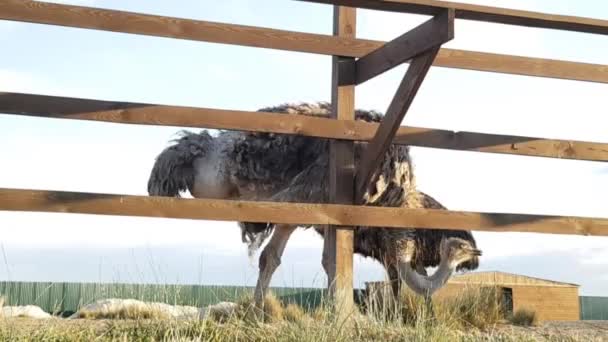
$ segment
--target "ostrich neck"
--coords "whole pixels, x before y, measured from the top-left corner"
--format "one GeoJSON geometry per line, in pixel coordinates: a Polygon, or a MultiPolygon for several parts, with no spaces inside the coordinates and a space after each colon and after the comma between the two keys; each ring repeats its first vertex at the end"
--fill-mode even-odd
{"type": "Polygon", "coordinates": [[[437,270],[430,276],[424,276],[415,271],[410,265],[410,263],[403,263],[404,268],[406,284],[414,291],[419,294],[430,296],[445,284],[454,272],[455,268],[451,263],[443,259],[437,270]]]}

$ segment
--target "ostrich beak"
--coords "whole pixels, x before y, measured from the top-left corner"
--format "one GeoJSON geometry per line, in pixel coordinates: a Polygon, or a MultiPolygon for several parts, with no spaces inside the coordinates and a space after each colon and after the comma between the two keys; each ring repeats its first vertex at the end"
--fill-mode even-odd
{"type": "Polygon", "coordinates": [[[478,249],[472,249],[471,252],[472,255],[476,256],[480,256],[482,255],[482,251],[478,249]]]}

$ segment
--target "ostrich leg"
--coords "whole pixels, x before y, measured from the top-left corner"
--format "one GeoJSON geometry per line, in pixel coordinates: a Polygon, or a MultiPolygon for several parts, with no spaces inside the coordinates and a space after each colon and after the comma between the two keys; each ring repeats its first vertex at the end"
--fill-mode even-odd
{"type": "Polygon", "coordinates": [[[400,302],[399,301],[401,286],[401,280],[399,276],[399,271],[397,266],[393,264],[388,264],[385,268],[387,271],[391,285],[392,291],[396,302],[400,302]]]}
{"type": "Polygon", "coordinates": [[[287,225],[277,225],[270,240],[261,253],[259,260],[259,274],[254,296],[258,319],[263,313],[265,296],[273,274],[279,266],[281,262],[281,258],[291,234],[298,227],[287,225]]]}

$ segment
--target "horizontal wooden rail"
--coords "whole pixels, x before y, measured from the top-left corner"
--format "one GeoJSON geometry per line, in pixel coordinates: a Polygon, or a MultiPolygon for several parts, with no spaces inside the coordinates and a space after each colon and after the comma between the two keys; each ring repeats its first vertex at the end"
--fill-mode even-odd
{"type": "Polygon", "coordinates": [[[606,35],[608,34],[608,20],[552,14],[521,10],[445,1],[429,0],[298,0],[303,1],[347,6],[379,10],[412,13],[416,14],[433,15],[444,9],[455,9],[456,18],[479,21],[515,25],[539,28],[554,29],[606,35]]]}
{"type": "Polygon", "coordinates": [[[393,143],[396,144],[445,149],[495,153],[554,158],[599,161],[608,161],[608,143],[598,143],[568,140],[556,140],[531,137],[502,135],[472,132],[443,130],[402,126],[397,133],[393,143]]]}
{"type": "MultiPolygon", "coordinates": [[[[328,35],[304,33],[256,27],[177,18],[120,11],[24,0],[0,0],[0,20],[8,20],[136,34],[254,47],[351,57],[361,57],[383,46],[385,42],[368,40],[336,37],[328,35]]],[[[441,49],[433,65],[442,67],[571,80],[608,83],[608,66],[602,65],[506,55],[451,49],[441,49]]]]}
{"type": "MultiPolygon", "coordinates": [[[[106,101],[64,97],[0,92],[0,113],[53,118],[86,120],[130,124],[157,125],[281,133],[350,140],[368,141],[372,139],[379,125],[360,121],[344,120],[335,120],[323,117],[316,117],[301,115],[200,108],[106,101]]],[[[415,146],[448,149],[570,159],[608,161],[608,144],[576,141],[543,139],[539,138],[453,131],[401,126],[392,143],[415,146]]]]}
{"type": "Polygon", "coordinates": [[[11,189],[0,188],[0,210],[70,213],[188,219],[231,221],[270,222],[289,224],[308,224],[353,226],[388,227],[396,228],[405,227],[445,229],[462,229],[495,232],[525,232],[582,235],[608,236],[608,219],[535,215],[464,212],[432,209],[414,209],[328,204],[313,204],[176,198],[54,191],[11,189]]]}

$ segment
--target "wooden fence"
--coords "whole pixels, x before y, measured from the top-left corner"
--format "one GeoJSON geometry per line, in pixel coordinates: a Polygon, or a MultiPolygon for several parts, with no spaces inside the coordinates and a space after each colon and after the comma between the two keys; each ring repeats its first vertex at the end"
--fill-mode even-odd
{"type": "MultiPolygon", "coordinates": [[[[608,67],[603,65],[441,48],[442,44],[454,38],[454,19],[462,19],[608,35],[608,21],[431,0],[300,0],[334,5],[334,32],[331,36],[111,10],[22,0],[0,0],[0,19],[162,37],[329,55],[333,56],[332,93],[332,118],[119,102],[0,92],[0,113],[133,124],[166,125],[282,133],[331,138],[330,189],[330,204],[283,203],[169,198],[12,189],[0,189],[0,210],[31,211],[184,218],[192,219],[321,224],[334,225],[324,240],[334,267],[329,276],[341,293],[352,293],[352,231],[347,226],[409,227],[595,235],[608,235],[608,219],[495,213],[481,213],[437,210],[370,207],[358,206],[361,194],[379,160],[391,143],[447,149],[598,161],[608,161],[608,144],[588,142],[451,131],[399,126],[430,66],[591,82],[608,83],[608,67]],[[411,64],[381,123],[375,124],[354,121],[354,87],[402,63],[411,64]],[[432,16],[428,21],[390,42],[356,39],[356,9],[344,5],[381,10],[414,13],[432,16]],[[359,170],[349,170],[346,166],[353,161],[353,141],[369,141],[359,170]]],[[[346,305],[352,296],[347,296],[339,301],[346,305]]]]}

